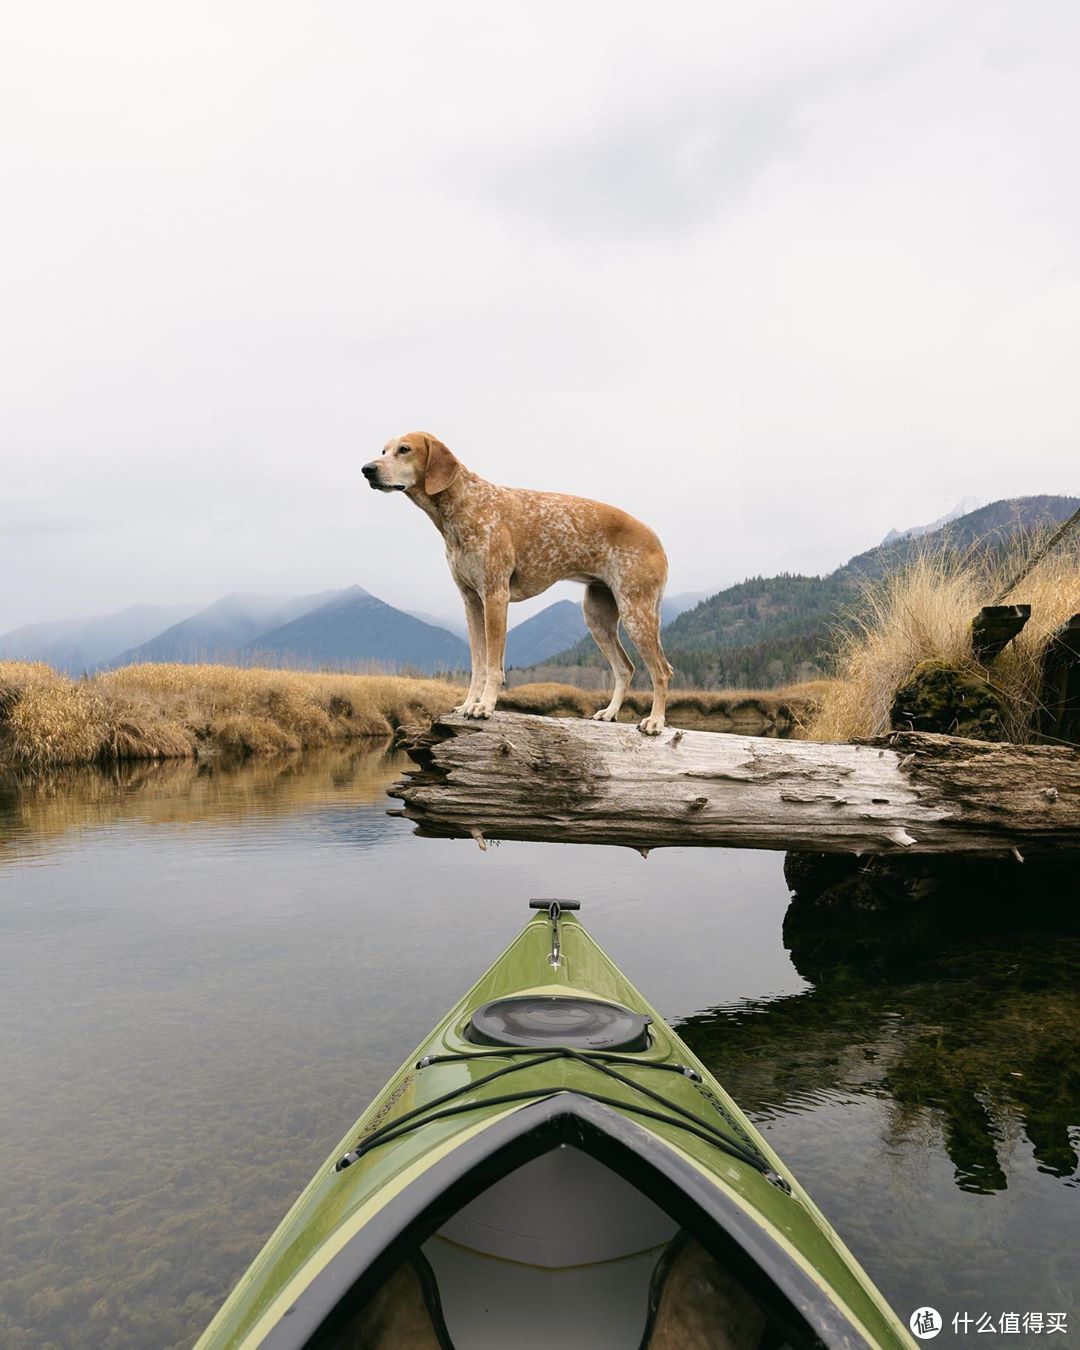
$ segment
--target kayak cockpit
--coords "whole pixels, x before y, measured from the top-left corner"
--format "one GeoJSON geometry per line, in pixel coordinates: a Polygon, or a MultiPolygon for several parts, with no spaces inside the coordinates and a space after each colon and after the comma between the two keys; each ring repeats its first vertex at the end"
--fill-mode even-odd
{"type": "Polygon", "coordinates": [[[706,1346],[724,1350],[759,1350],[768,1319],[751,1295],[662,1209],[623,1178],[578,1148],[563,1144],[505,1176],[448,1219],[434,1235],[404,1258],[381,1286],[347,1316],[325,1350],[506,1350],[539,1350],[557,1343],[561,1350],[661,1350],[682,1350],[706,1346]]]}
{"type": "Polygon", "coordinates": [[[757,1350],[866,1347],[866,1340],[842,1309],[736,1197],[642,1124],[576,1092],[561,1092],[522,1105],[461,1143],[394,1196],[312,1279],[261,1345],[266,1350],[435,1350],[535,1350],[556,1345],[559,1350],[697,1350],[757,1350]]]}

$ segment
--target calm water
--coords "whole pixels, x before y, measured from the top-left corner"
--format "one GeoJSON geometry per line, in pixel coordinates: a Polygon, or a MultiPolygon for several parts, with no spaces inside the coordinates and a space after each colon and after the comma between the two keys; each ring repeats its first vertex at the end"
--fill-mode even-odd
{"type": "Polygon", "coordinates": [[[1070,1338],[1080,1337],[1080,985],[1077,936],[1045,931],[941,948],[927,965],[886,978],[814,962],[812,986],[782,943],[787,896],[781,855],[713,850],[652,852],[510,843],[482,854],[472,843],[414,839],[406,823],[386,817],[384,791],[405,761],[370,749],[212,774],[173,764],[109,778],[86,771],[0,795],[0,1346],[149,1349],[189,1346],[311,1173],[392,1070],[522,926],[532,894],[578,896],[593,933],[748,1109],[903,1315],[928,1302],[945,1313],[1066,1312],[1070,1338]]]}

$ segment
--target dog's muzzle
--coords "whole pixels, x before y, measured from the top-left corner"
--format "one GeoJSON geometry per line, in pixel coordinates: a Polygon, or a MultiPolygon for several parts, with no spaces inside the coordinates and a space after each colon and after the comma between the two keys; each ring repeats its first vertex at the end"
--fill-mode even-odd
{"type": "Polygon", "coordinates": [[[362,468],[362,474],[368,482],[371,487],[376,489],[380,487],[378,479],[378,467],[376,463],[367,463],[362,468]]]}

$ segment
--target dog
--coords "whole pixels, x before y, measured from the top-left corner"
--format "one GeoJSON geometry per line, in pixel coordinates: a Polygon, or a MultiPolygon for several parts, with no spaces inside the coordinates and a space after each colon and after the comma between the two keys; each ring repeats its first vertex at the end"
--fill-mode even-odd
{"type": "Polygon", "coordinates": [[[668,685],[673,672],[660,641],[660,604],[667,578],[667,558],[658,536],[644,524],[615,507],[569,495],[497,486],[470,472],[442,442],[427,433],[415,432],[388,440],[380,456],[361,468],[372,490],[403,492],[430,517],[444,538],[449,567],[465,604],[471,654],[471,679],[465,702],[454,710],[472,719],[490,717],[503,684],[508,602],[528,599],[567,579],[585,583],[583,614],[593,637],[612,667],[614,687],[610,702],[594,714],[594,720],[616,721],[635,669],[617,633],[621,621],[649,670],[653,689],[651,712],[638,723],[642,734],[657,735],[664,728],[668,685]]]}

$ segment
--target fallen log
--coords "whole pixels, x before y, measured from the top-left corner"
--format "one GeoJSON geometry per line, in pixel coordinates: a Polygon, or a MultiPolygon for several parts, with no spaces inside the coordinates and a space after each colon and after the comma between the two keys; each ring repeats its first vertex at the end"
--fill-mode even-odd
{"type": "Polygon", "coordinates": [[[963,853],[1020,859],[1080,853],[1080,752],[1068,747],[995,744],[935,734],[898,732],[874,742],[838,745],[669,729],[657,738],[645,738],[632,726],[498,712],[485,722],[447,714],[408,749],[418,767],[388,792],[405,804],[391,813],[414,821],[420,835],[488,839],[628,845],[643,851],[665,846],[719,846],[865,854],[963,853]]]}

